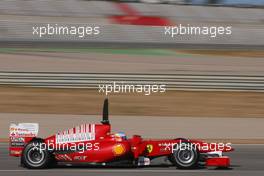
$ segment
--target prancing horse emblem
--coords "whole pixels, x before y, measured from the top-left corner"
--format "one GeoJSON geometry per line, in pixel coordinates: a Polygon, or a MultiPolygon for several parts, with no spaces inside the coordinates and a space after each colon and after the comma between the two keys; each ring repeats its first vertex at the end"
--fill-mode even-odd
{"type": "Polygon", "coordinates": [[[146,146],[147,148],[148,153],[151,153],[153,150],[153,145],[149,144],[146,146]]]}

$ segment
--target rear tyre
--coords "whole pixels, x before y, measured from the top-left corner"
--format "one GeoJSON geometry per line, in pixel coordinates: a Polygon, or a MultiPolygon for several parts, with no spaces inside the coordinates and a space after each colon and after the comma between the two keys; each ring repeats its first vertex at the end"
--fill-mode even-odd
{"type": "Polygon", "coordinates": [[[194,145],[188,142],[181,142],[174,146],[174,149],[173,154],[169,157],[171,162],[179,169],[192,169],[197,167],[198,165],[199,157],[199,153],[197,149],[196,149],[194,145]]]}
{"type": "Polygon", "coordinates": [[[46,148],[44,143],[40,141],[32,141],[26,145],[23,151],[21,159],[21,165],[25,166],[26,168],[35,169],[41,169],[50,167],[54,160],[53,156],[46,148]]]}

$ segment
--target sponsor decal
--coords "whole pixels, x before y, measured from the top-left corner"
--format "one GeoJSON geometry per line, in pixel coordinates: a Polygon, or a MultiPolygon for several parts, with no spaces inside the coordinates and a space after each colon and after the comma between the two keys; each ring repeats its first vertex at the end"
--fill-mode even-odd
{"type": "Polygon", "coordinates": [[[11,142],[10,146],[11,145],[13,147],[21,147],[25,145],[25,143],[23,142],[11,142]]]}
{"type": "Polygon", "coordinates": [[[22,154],[22,151],[20,150],[10,150],[10,154],[13,155],[18,155],[22,154]]]}
{"type": "Polygon", "coordinates": [[[15,147],[23,147],[25,144],[25,138],[28,137],[33,137],[37,136],[38,132],[38,128],[39,128],[37,123],[22,123],[16,124],[12,123],[9,128],[9,132],[10,146],[15,147]]]}
{"type": "Polygon", "coordinates": [[[9,136],[12,137],[33,137],[37,136],[38,132],[38,128],[39,128],[38,124],[34,123],[19,123],[18,125],[11,123],[13,124],[10,124],[9,132],[10,132],[9,136]]]}
{"type": "Polygon", "coordinates": [[[153,145],[149,144],[146,146],[148,153],[151,153],[153,150],[153,145]]]}
{"type": "Polygon", "coordinates": [[[72,143],[77,142],[90,141],[95,140],[95,124],[85,124],[72,128],[68,130],[61,132],[57,134],[56,135],[56,142],[57,144],[66,143],[72,143]]]}
{"type": "Polygon", "coordinates": [[[61,154],[63,155],[57,155],[55,158],[58,160],[71,161],[72,161],[72,158],[66,154],[61,154]]]}
{"type": "Polygon", "coordinates": [[[10,141],[13,142],[23,142],[24,144],[25,140],[23,137],[12,137],[14,136],[10,137],[10,141]]]}
{"type": "Polygon", "coordinates": [[[86,160],[87,156],[76,156],[75,155],[74,160],[81,161],[86,160]]]}
{"type": "Polygon", "coordinates": [[[116,155],[121,155],[126,152],[124,151],[126,150],[123,144],[118,144],[114,146],[113,149],[113,153],[116,155]]]}
{"type": "Polygon", "coordinates": [[[72,161],[72,158],[66,154],[63,156],[65,157],[67,161],[72,161]]]}

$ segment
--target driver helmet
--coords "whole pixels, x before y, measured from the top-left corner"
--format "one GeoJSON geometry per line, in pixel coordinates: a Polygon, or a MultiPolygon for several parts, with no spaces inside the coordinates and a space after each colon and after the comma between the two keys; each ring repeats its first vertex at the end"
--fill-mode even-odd
{"type": "Polygon", "coordinates": [[[124,139],[125,141],[127,139],[126,134],[123,132],[117,132],[119,133],[115,133],[115,137],[124,139]]]}

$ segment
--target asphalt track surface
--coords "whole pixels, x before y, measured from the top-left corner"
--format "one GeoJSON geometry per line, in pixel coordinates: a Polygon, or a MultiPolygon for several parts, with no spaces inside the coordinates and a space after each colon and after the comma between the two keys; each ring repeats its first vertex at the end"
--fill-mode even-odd
{"type": "MultiPolygon", "coordinates": [[[[156,55],[124,54],[96,53],[92,52],[84,53],[77,53],[31,52],[23,52],[21,53],[0,53],[0,70],[3,71],[40,72],[70,72],[93,73],[153,73],[157,74],[161,73],[166,74],[176,73],[205,74],[223,74],[246,75],[263,75],[264,62],[263,58],[245,57],[218,56],[186,54],[187,53],[177,53],[173,55],[156,55]]],[[[0,48],[54,48],[54,49],[58,47],[67,49],[82,48],[97,48],[110,49],[146,49],[190,49],[243,50],[264,50],[264,45],[239,45],[221,44],[217,45],[187,44],[174,44],[140,43],[132,43],[90,42],[62,42],[16,41],[0,41],[0,48]]]]}
{"type": "Polygon", "coordinates": [[[164,74],[198,74],[219,75],[223,74],[242,75],[264,75],[264,62],[263,58],[247,57],[218,56],[202,55],[198,55],[175,52],[171,55],[158,55],[154,53],[160,50],[152,50],[153,53],[149,55],[133,54],[120,54],[96,52],[71,53],[59,52],[32,52],[10,53],[0,53],[0,70],[11,72],[15,71],[20,72],[65,72],[69,73],[73,72],[84,73],[121,73],[164,74]]]}
{"type": "Polygon", "coordinates": [[[5,176],[13,175],[22,176],[27,176],[31,175],[42,176],[50,175],[63,176],[73,175],[75,176],[90,175],[88,176],[101,175],[113,176],[124,175],[128,176],[143,175],[145,176],[150,175],[164,175],[168,176],[172,175],[187,176],[201,175],[205,176],[209,175],[220,176],[244,176],[260,176],[264,175],[264,169],[263,165],[264,157],[264,145],[234,145],[235,151],[227,155],[231,157],[231,167],[228,169],[204,168],[201,168],[193,170],[177,170],[174,166],[166,165],[162,165],[161,161],[156,161],[152,167],[139,168],[123,167],[118,167],[110,168],[102,167],[80,166],[58,166],[57,168],[41,170],[30,170],[23,168],[19,166],[19,158],[13,157],[8,156],[8,143],[0,143],[0,175],[5,176]]]}
{"type": "Polygon", "coordinates": [[[32,48],[43,47],[59,47],[57,46],[68,48],[92,47],[97,48],[151,48],[164,48],[185,49],[264,49],[263,45],[231,44],[207,44],[175,43],[144,43],[126,42],[128,43],[122,42],[92,42],[70,41],[72,42],[64,41],[51,41],[53,42],[45,41],[7,41],[1,40],[0,43],[0,47],[28,47],[32,48]]]}

